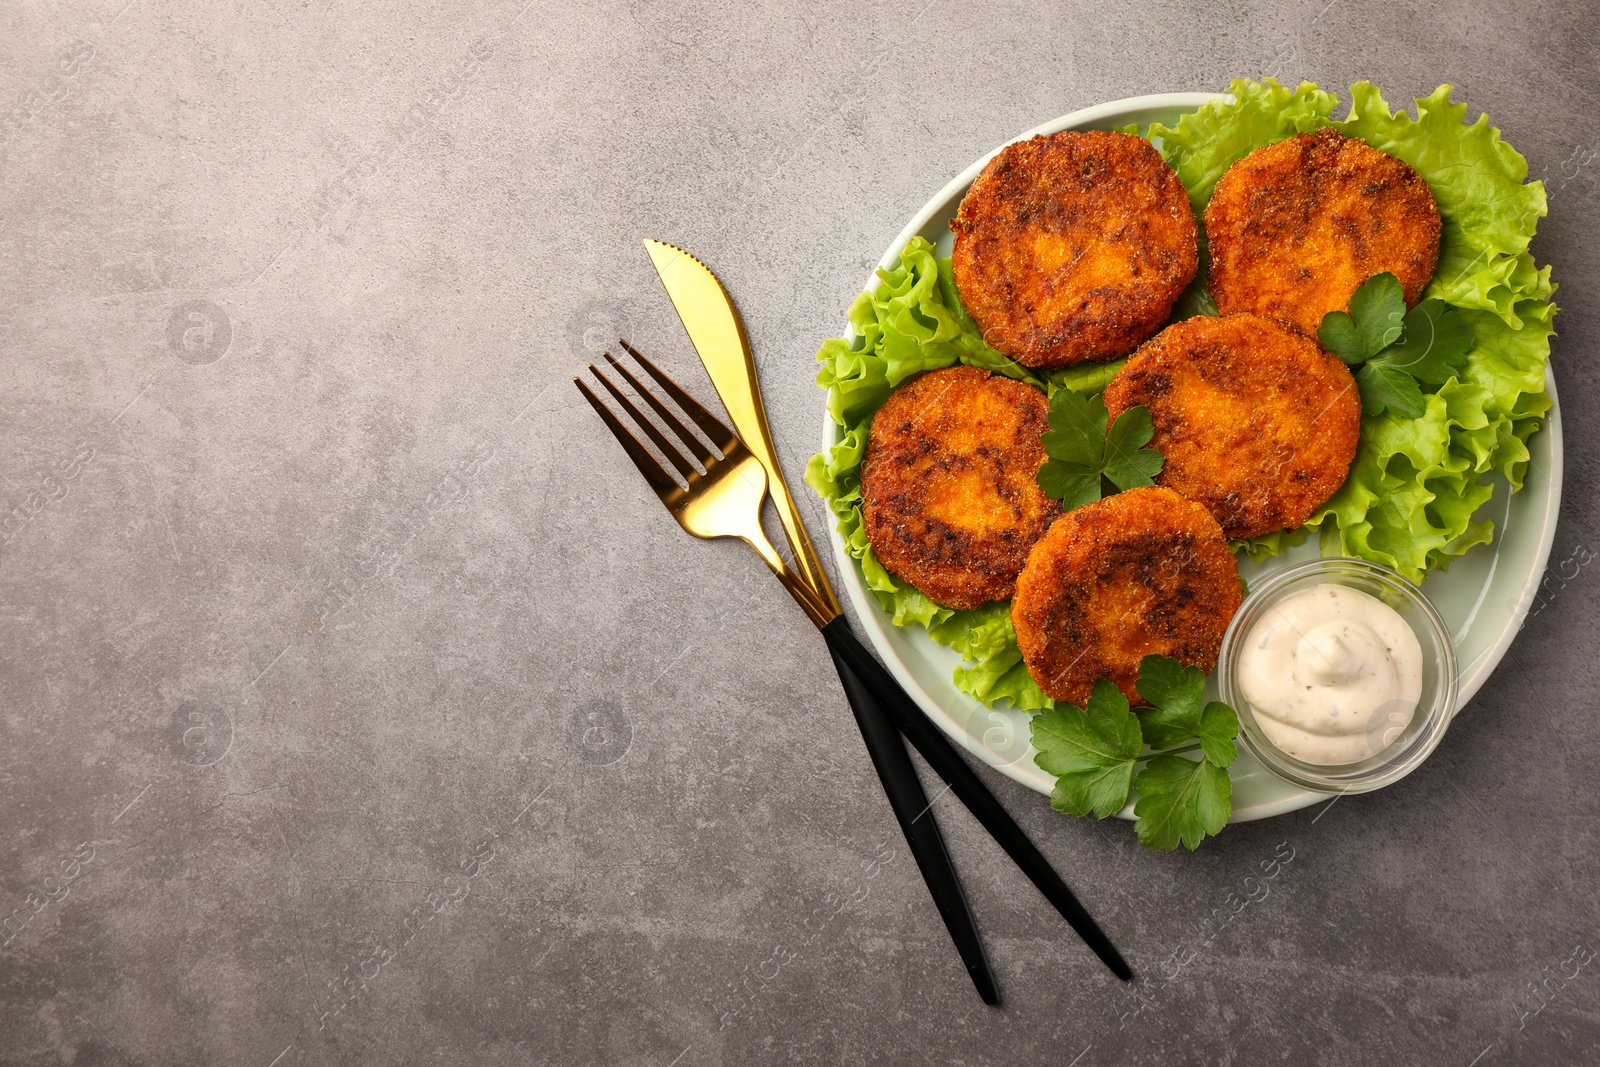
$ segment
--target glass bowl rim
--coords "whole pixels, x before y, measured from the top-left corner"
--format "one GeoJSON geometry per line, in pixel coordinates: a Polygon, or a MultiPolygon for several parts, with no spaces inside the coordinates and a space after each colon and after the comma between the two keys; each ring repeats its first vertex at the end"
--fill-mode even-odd
{"type": "MultiPolygon", "coordinates": [[[[1426,760],[1438,746],[1454,715],[1459,673],[1453,638],[1441,615],[1421,589],[1392,568],[1356,557],[1330,556],[1307,561],[1273,573],[1250,590],[1226,628],[1218,658],[1220,698],[1236,711],[1240,720],[1239,740],[1265,770],[1304,789],[1337,794],[1371,791],[1395,783],[1426,760]],[[1423,619],[1443,657],[1431,704],[1419,703],[1417,713],[1426,717],[1421,728],[1388,758],[1371,765],[1311,765],[1284,753],[1264,737],[1257,738],[1251,731],[1259,731],[1235,678],[1234,663],[1247,618],[1253,626],[1260,613],[1287,596],[1286,587],[1310,577],[1322,577],[1331,584],[1340,584],[1339,575],[1353,573],[1399,594],[1423,619]]],[[[1412,618],[1406,621],[1414,631],[1422,628],[1412,618]]],[[[1432,653],[1424,646],[1424,656],[1432,653]]]]}

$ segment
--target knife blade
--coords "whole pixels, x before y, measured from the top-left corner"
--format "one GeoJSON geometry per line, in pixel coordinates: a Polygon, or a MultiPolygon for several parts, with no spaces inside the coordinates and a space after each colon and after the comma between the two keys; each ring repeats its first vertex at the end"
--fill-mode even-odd
{"type": "Polygon", "coordinates": [[[692,254],[665,242],[644,238],[645,249],[739,435],[768,471],[770,492],[776,504],[780,521],[800,572],[836,613],[842,610],[806,530],[779,463],[761,396],[748,336],[737,307],[714,273],[692,254]]]}

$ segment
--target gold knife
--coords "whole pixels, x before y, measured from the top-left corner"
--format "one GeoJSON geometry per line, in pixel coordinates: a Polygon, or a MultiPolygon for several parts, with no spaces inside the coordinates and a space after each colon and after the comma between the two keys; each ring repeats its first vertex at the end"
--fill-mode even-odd
{"type": "MultiPolygon", "coordinates": [[[[837,615],[822,628],[876,765],[883,750],[905,752],[893,736],[896,730],[915,747],[1079,935],[1121,980],[1131,980],[1132,970],[1064,882],[939,729],[849,630],[835,593],[821,567],[776,458],[746,331],[735,305],[712,271],[689,253],[664,242],[647,239],[643,243],[740,437],[769,473],[769,486],[798,568],[837,615]],[[859,693],[862,678],[873,684],[859,693]]],[[[962,955],[987,1003],[996,1003],[998,994],[937,828],[930,824],[923,839],[915,833],[921,814],[901,823],[926,880],[932,871],[947,871],[960,914],[944,914],[950,895],[933,892],[958,947],[968,940],[962,955]]],[[[878,767],[886,789],[895,796],[883,766],[878,767]]]]}
{"type": "Polygon", "coordinates": [[[761,396],[753,356],[744,325],[733,301],[712,271],[691,254],[666,242],[643,239],[652,262],[738,434],[769,474],[769,488],[798,569],[836,614],[843,610],[821,565],[779,464],[761,396]]]}

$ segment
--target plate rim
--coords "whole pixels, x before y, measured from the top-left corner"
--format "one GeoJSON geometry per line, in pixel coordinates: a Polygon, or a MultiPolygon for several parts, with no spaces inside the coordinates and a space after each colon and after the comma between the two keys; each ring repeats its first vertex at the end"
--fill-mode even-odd
{"type": "MultiPolygon", "coordinates": [[[[992,749],[980,744],[944,706],[921,686],[894,650],[887,627],[892,625],[865,586],[856,560],[851,556],[830,511],[829,538],[849,600],[872,645],[902,687],[951,740],[1009,778],[1042,795],[1050,791],[1014,766],[1020,761],[1002,759],[992,749]]],[[[950,200],[968,188],[988,162],[1011,144],[1143,110],[1178,107],[1190,110],[1230,95],[1224,92],[1179,92],[1141,95],[1096,104],[1042,123],[995,147],[955,176],[919,209],[891,243],[862,288],[871,289],[878,269],[890,269],[906,246],[950,200]]],[[[1560,411],[1552,362],[1547,360],[1545,383],[1551,404],[1540,432],[1550,436],[1550,490],[1544,508],[1533,570],[1535,585],[1548,566],[1559,514],[1564,472],[1560,411]]],[[[1532,604],[1525,588],[1499,634],[1473,667],[1459,679],[1457,703],[1451,714],[1452,722],[1497,667],[1522,628],[1532,604]]],[[[1229,822],[1250,822],[1303,809],[1329,797],[1328,793],[1305,790],[1230,816],[1229,822]]],[[[823,452],[838,444],[839,426],[823,406],[823,452]]],[[[1127,807],[1117,817],[1131,818],[1127,807]]]]}

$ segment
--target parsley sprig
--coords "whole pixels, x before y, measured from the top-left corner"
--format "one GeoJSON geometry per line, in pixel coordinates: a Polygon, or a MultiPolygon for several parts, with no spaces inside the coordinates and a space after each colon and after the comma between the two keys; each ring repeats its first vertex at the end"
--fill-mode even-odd
{"type": "Polygon", "coordinates": [[[1136,691],[1153,706],[1134,710],[1117,686],[1105,679],[1096,682],[1085,708],[1062,704],[1035,714],[1030,727],[1037,765],[1058,779],[1050,800],[1054,808],[1079,817],[1091,813],[1103,819],[1122,809],[1132,789],[1141,793],[1135,807],[1137,838],[1147,848],[1164,851],[1175,849],[1180,842],[1192,852],[1205,836],[1219,833],[1231,813],[1231,782],[1226,769],[1237,756],[1238,716],[1226,703],[1204,701],[1205,673],[1164,656],[1152,655],[1142,659],[1136,691]]]}
{"type": "Polygon", "coordinates": [[[1325,314],[1317,335],[1323,346],[1349,365],[1363,364],[1355,375],[1365,414],[1373,416],[1387,409],[1404,418],[1418,418],[1425,413],[1425,400],[1418,382],[1441,385],[1464,370],[1466,356],[1475,343],[1472,330],[1452,306],[1436,298],[1424,299],[1407,313],[1402,287],[1394,274],[1385,272],[1368,279],[1352,294],[1348,312],[1335,311],[1325,314]]]}
{"type": "Polygon", "coordinates": [[[1041,436],[1048,458],[1035,477],[1044,494],[1061,501],[1067,511],[1102,498],[1102,477],[1121,490],[1151,485],[1165,462],[1158,451],[1144,447],[1153,437],[1153,425],[1147,407],[1134,406],[1121,413],[1108,429],[1109,413],[1100,395],[1088,396],[1070,388],[1059,388],[1051,399],[1048,420],[1050,429],[1041,436]]]}

